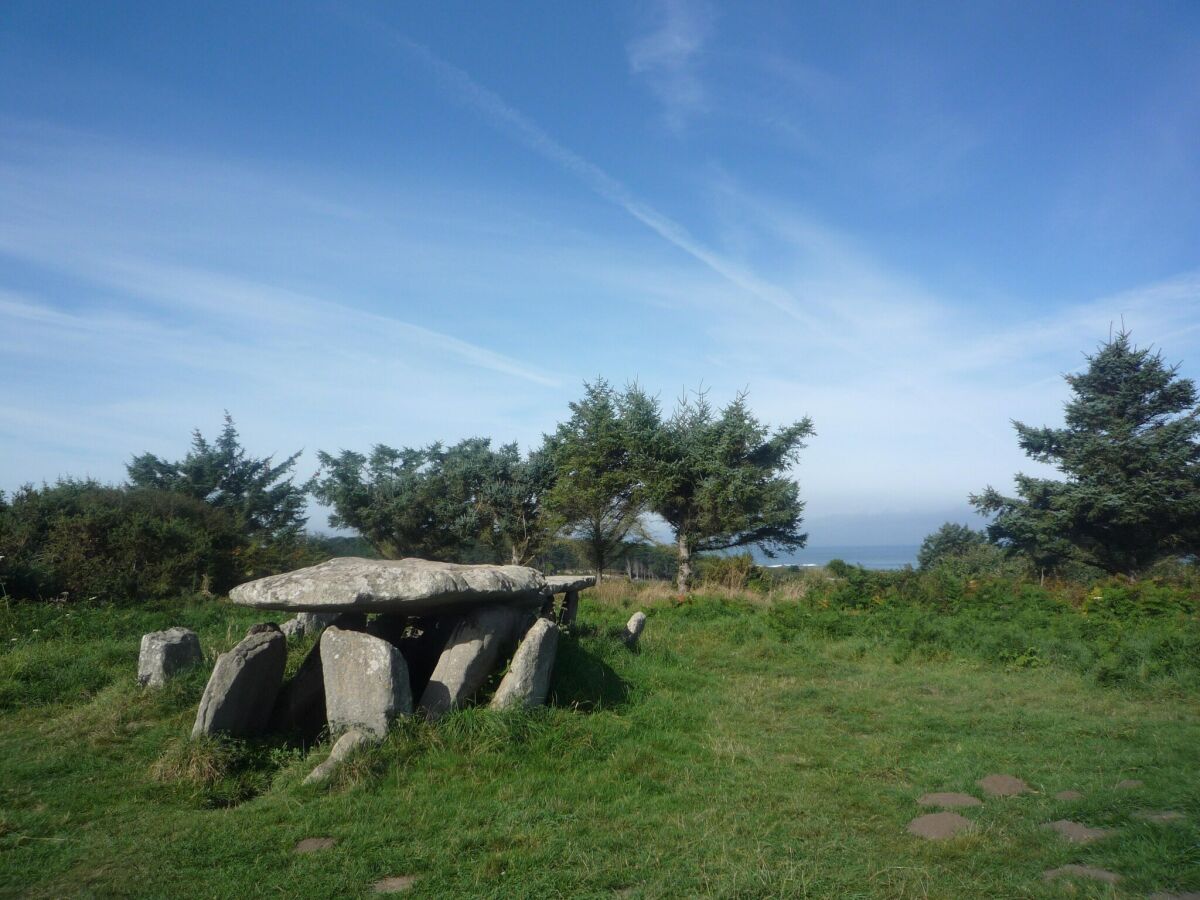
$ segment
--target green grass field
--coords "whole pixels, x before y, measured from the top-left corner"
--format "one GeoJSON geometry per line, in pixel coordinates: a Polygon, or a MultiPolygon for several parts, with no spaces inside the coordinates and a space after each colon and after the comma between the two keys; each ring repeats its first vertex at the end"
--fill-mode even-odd
{"type": "MultiPolygon", "coordinates": [[[[342,897],[363,895],[385,877],[416,876],[410,897],[1143,897],[1155,892],[1200,891],[1200,713],[1192,670],[1113,686],[1093,673],[1037,655],[1000,664],[965,645],[961,654],[882,629],[832,629],[765,605],[701,599],[683,606],[642,598],[650,617],[640,652],[629,652],[614,636],[638,601],[609,594],[604,602],[584,599],[580,627],[560,645],[554,706],[535,714],[500,716],[478,708],[457,713],[435,725],[406,721],[385,744],[359,755],[325,788],[302,787],[302,778],[327,752],[272,743],[192,746],[186,740],[207,672],[198,670],[157,693],[134,684],[138,639],[146,631],[176,623],[196,628],[210,657],[234,644],[259,614],[211,601],[138,609],[12,605],[0,615],[0,896],[342,897]],[[927,842],[905,833],[921,794],[932,791],[980,792],[975,781],[991,772],[1017,775],[1034,791],[963,811],[974,831],[943,842],[927,842]],[[1116,888],[1084,881],[1045,883],[1042,871],[1070,863],[1094,865],[1123,875],[1116,888]],[[1063,818],[1114,829],[1113,836],[1086,846],[1073,846],[1040,825],[1063,818]],[[1178,810],[1183,819],[1161,825],[1136,818],[1144,810],[1178,810]],[[332,848],[297,855],[295,844],[307,837],[335,838],[332,848]],[[1067,788],[1083,792],[1081,801],[1056,801],[1052,795],[1067,788]],[[1117,790],[1124,779],[1142,780],[1142,788],[1117,790]]],[[[292,648],[294,666],[308,647],[292,648]]]]}

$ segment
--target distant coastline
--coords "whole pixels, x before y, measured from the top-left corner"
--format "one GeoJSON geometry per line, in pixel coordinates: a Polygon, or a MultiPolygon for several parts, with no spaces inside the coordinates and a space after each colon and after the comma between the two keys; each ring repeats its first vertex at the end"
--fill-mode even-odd
{"type": "Polygon", "coordinates": [[[760,563],[766,565],[824,565],[835,558],[870,569],[899,569],[907,565],[915,566],[920,544],[896,544],[892,545],[841,545],[813,546],[771,559],[756,554],[760,563]]]}

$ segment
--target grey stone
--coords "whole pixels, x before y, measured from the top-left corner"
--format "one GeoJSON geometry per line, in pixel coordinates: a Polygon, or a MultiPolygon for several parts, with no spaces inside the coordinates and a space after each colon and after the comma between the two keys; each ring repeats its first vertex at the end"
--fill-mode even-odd
{"type": "Polygon", "coordinates": [[[950,812],[943,812],[924,815],[912,820],[907,827],[908,833],[930,840],[943,840],[954,836],[973,827],[973,823],[960,815],[950,812]]]}
{"type": "Polygon", "coordinates": [[[219,656],[200,703],[192,733],[193,737],[221,732],[240,737],[253,736],[266,730],[283,678],[286,662],[286,640],[278,628],[250,634],[231,650],[219,656]]]}
{"type": "Polygon", "coordinates": [[[978,784],[986,793],[992,796],[1013,796],[1029,792],[1029,787],[1024,781],[1013,776],[1001,774],[993,774],[980,779],[978,784]]]}
{"type": "Polygon", "coordinates": [[[528,631],[514,655],[509,668],[494,695],[490,705],[492,709],[531,708],[543,705],[548,695],[556,654],[559,630],[555,623],[546,618],[539,618],[528,631]]]}
{"type": "Polygon", "coordinates": [[[1090,843],[1108,836],[1111,832],[1107,829],[1089,827],[1080,823],[1067,820],[1059,820],[1045,824],[1041,827],[1054,830],[1070,843],[1081,844],[1090,843]]]}
{"type": "Polygon", "coordinates": [[[453,708],[460,706],[473,696],[496,668],[502,654],[511,644],[523,615],[522,611],[506,606],[491,606],[480,608],[463,617],[452,631],[420,700],[420,707],[430,719],[437,719],[453,708]]]}
{"type": "Polygon", "coordinates": [[[626,645],[631,648],[636,647],[646,623],[646,616],[643,612],[638,611],[630,618],[624,630],[623,639],[626,645]]]}
{"type": "Polygon", "coordinates": [[[358,729],[351,729],[340,736],[331,749],[329,756],[321,763],[313,769],[303,782],[305,785],[320,783],[328,780],[336,769],[353,751],[362,746],[371,744],[376,742],[372,736],[358,729]]]}
{"type": "Polygon", "coordinates": [[[279,628],[288,640],[299,639],[317,633],[332,622],[337,616],[333,613],[317,613],[301,612],[294,617],[282,623],[279,628]]]}
{"type": "Polygon", "coordinates": [[[331,848],[336,845],[337,840],[333,838],[323,837],[317,838],[309,838],[303,839],[296,844],[293,852],[303,854],[310,853],[331,848]]]}
{"type": "Polygon", "coordinates": [[[545,580],[538,570],[521,566],[464,565],[416,559],[378,560],[348,557],[332,559],[319,565],[260,579],[238,586],[229,593],[235,604],[258,608],[305,612],[335,612],[340,611],[389,612],[416,615],[466,610],[474,606],[501,602],[539,607],[547,590],[545,580]]]}
{"type": "Polygon", "coordinates": [[[174,674],[201,661],[202,655],[198,637],[195,632],[180,626],[146,634],[141,639],[138,664],[138,683],[143,686],[160,687],[174,674]]]}
{"type": "Polygon", "coordinates": [[[393,876],[379,880],[372,885],[373,892],[378,893],[398,893],[405,892],[412,889],[415,885],[417,881],[417,876],[393,876]]]}
{"type": "Polygon", "coordinates": [[[1134,813],[1133,817],[1140,820],[1153,823],[1162,824],[1170,823],[1180,821],[1184,819],[1184,815],[1176,811],[1158,811],[1142,810],[1134,813]]]}
{"type": "Polygon", "coordinates": [[[1049,881],[1062,877],[1079,877],[1111,884],[1117,883],[1121,878],[1117,873],[1089,866],[1074,864],[1070,864],[1043,872],[1043,879],[1049,881]]]}
{"type": "Polygon", "coordinates": [[[960,808],[981,806],[983,802],[974,796],[962,793],[944,793],[928,793],[918,798],[917,803],[922,806],[929,806],[945,808],[960,808]]]}
{"type": "Polygon", "coordinates": [[[329,626],[321,636],[320,649],[327,719],[332,733],[348,729],[357,729],[380,739],[385,736],[393,720],[399,715],[412,715],[412,703],[407,666],[400,651],[388,642],[368,634],[329,626]]]}
{"type": "Polygon", "coordinates": [[[555,594],[573,591],[578,592],[596,584],[596,577],[592,575],[558,575],[554,576],[546,576],[545,580],[548,591],[555,594]]]}

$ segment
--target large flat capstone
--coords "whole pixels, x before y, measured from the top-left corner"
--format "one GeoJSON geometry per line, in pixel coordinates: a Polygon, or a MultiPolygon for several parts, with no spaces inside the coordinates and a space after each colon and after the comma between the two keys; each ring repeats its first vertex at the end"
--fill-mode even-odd
{"type": "Polygon", "coordinates": [[[416,616],[465,609],[476,605],[503,603],[525,606],[540,606],[547,591],[546,580],[538,570],[523,566],[465,565],[417,559],[381,560],[348,557],[332,559],[318,565],[252,581],[234,588],[229,595],[234,603],[255,608],[305,612],[335,612],[339,611],[392,612],[416,616]]]}

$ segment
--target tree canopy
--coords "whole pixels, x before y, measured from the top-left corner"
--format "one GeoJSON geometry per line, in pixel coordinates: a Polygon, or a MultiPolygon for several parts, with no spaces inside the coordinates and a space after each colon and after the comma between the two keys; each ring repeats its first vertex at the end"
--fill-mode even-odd
{"type": "Polygon", "coordinates": [[[210,443],[197,428],[193,433],[191,449],[183,460],[171,462],[150,453],[135,456],[126,468],[131,486],[179,493],[231,513],[245,534],[282,537],[295,535],[306,522],[304,488],[293,483],[290,475],[300,454],[299,450],[276,465],[271,457],[257,458],[249,456],[242,446],[232,418],[227,411],[221,433],[210,443]]]}
{"type": "Polygon", "coordinates": [[[337,456],[320,451],[321,472],[308,485],[317,499],[333,508],[330,525],[356,529],[384,557],[416,556],[446,560],[464,560],[481,556],[497,561],[526,562],[540,550],[548,535],[541,516],[541,495],[547,490],[552,473],[541,453],[523,459],[516,444],[507,444],[493,450],[490,439],[475,437],[450,446],[435,443],[422,448],[395,448],[377,444],[369,456],[346,450],[337,456]]]}
{"type": "Polygon", "coordinates": [[[545,452],[555,471],[554,485],[546,496],[548,508],[562,528],[582,542],[586,549],[590,563],[600,578],[606,564],[616,557],[629,535],[637,529],[644,506],[643,493],[633,463],[629,410],[625,398],[603,379],[584,385],[584,397],[570,404],[572,416],[545,439],[545,452]]]}
{"type": "Polygon", "coordinates": [[[669,418],[663,418],[656,402],[634,387],[625,395],[637,469],[650,510],[662,517],[673,531],[679,559],[677,581],[681,593],[689,588],[692,554],[757,545],[767,556],[803,547],[808,536],[799,530],[804,506],[797,484],[786,472],[798,459],[805,438],[815,433],[808,417],[773,430],[752,415],[744,392],[719,411],[712,408],[704,391],[682,398],[669,418]]]}
{"type": "Polygon", "coordinates": [[[995,516],[987,529],[991,541],[1028,555],[1040,568],[1056,568],[1069,563],[1093,566],[1112,574],[1136,575],[1163,557],[1195,554],[1200,547],[1200,430],[1195,384],[1163,361],[1162,353],[1134,346],[1129,333],[1123,330],[1088,356],[1085,372],[1065,375],[1073,396],[1065,405],[1065,427],[1033,427],[1014,421],[1020,446],[1030,458],[1055,466],[1063,476],[1061,480],[1016,475],[1017,497],[1004,496],[990,486],[970,499],[979,511],[995,516]]]}

